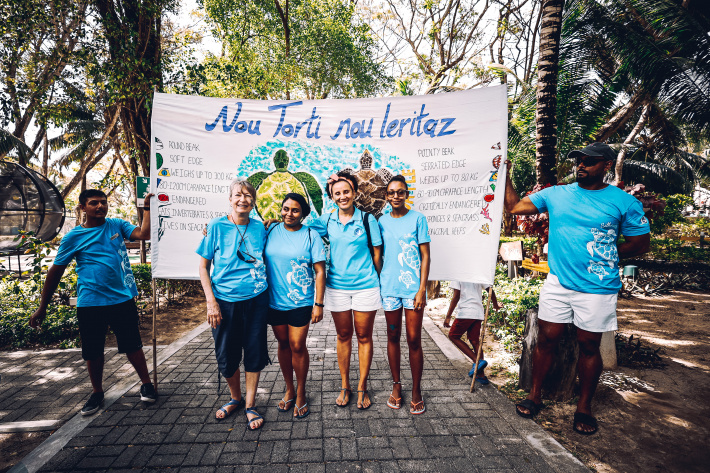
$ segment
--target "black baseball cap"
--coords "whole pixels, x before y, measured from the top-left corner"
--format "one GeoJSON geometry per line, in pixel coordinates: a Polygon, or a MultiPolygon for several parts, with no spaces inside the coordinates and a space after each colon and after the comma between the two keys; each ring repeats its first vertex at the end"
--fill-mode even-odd
{"type": "Polygon", "coordinates": [[[606,160],[615,160],[617,156],[613,149],[605,143],[595,142],[580,150],[571,151],[568,155],[568,159],[575,159],[580,156],[602,157],[606,160]]]}

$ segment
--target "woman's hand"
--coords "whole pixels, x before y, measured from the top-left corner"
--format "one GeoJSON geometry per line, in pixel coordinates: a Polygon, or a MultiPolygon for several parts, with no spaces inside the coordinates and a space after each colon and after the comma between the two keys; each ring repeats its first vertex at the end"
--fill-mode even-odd
{"type": "Polygon", "coordinates": [[[207,302],[207,321],[213,329],[220,325],[222,319],[220,309],[218,304],[215,300],[211,302],[207,302]]]}
{"type": "Polygon", "coordinates": [[[274,219],[268,219],[263,221],[265,229],[268,229],[272,224],[280,222],[280,220],[274,219]]]}
{"type": "Polygon", "coordinates": [[[314,324],[319,323],[323,318],[323,307],[315,306],[313,306],[312,314],[312,318],[311,322],[314,324]]]}
{"type": "Polygon", "coordinates": [[[413,304],[415,312],[416,311],[423,310],[426,306],[426,290],[420,290],[416,293],[413,304]]]}

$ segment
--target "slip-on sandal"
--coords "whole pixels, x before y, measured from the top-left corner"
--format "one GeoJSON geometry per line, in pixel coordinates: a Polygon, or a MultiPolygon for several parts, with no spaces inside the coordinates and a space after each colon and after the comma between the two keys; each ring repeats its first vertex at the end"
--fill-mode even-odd
{"type": "Polygon", "coordinates": [[[422,414],[427,411],[423,400],[416,403],[412,402],[411,401],[410,413],[414,415],[418,415],[422,414]]]}
{"type": "Polygon", "coordinates": [[[301,410],[308,407],[308,403],[303,404],[305,405],[299,407],[296,403],[295,407],[295,411],[296,415],[293,417],[300,419],[307,417],[310,413],[310,409],[307,409],[305,413],[304,414],[300,414],[301,410]]]}
{"type": "MultiPolygon", "coordinates": [[[[369,404],[366,408],[364,405],[364,404],[359,405],[356,407],[360,410],[364,410],[369,409],[372,405],[373,403],[371,397],[370,399],[370,406],[369,404]]],[[[369,394],[367,390],[359,390],[356,392],[360,393],[360,392],[364,393],[363,398],[363,402],[364,400],[364,395],[368,395],[369,398],[369,394]]]]}
{"type": "Polygon", "coordinates": [[[285,398],[281,398],[283,399],[279,401],[284,403],[284,408],[280,407],[280,402],[276,409],[280,412],[286,412],[290,411],[293,402],[294,403],[295,402],[295,398],[293,398],[289,400],[285,400],[285,398]]]}
{"type": "MultiPolygon", "coordinates": [[[[402,398],[397,398],[392,394],[390,394],[389,398],[386,404],[389,407],[396,410],[401,409],[402,406],[401,403],[402,398]]],[[[393,386],[395,384],[400,384],[401,387],[401,382],[393,382],[393,386]]]]}
{"type": "Polygon", "coordinates": [[[219,421],[225,419],[231,415],[232,413],[237,411],[241,409],[245,406],[245,401],[243,397],[241,400],[236,400],[232,399],[227,403],[220,407],[217,412],[223,412],[225,416],[221,417],[216,417],[215,413],[215,418],[219,421]],[[230,406],[236,406],[235,408],[230,411],[229,412],[226,408],[230,406]]]}
{"type": "Polygon", "coordinates": [[[526,399],[516,404],[516,412],[519,416],[532,419],[536,415],[544,408],[544,404],[542,402],[538,404],[531,400],[526,399]],[[524,413],[517,407],[521,407],[528,410],[528,413],[524,413]]]}
{"type": "Polygon", "coordinates": [[[343,404],[338,404],[336,401],[335,405],[338,407],[345,407],[349,405],[352,395],[352,390],[349,388],[343,388],[342,387],[341,392],[347,391],[348,392],[348,396],[347,400],[348,401],[343,404]]]}
{"type": "Polygon", "coordinates": [[[574,431],[582,435],[592,435],[596,433],[598,429],[598,424],[596,418],[590,415],[583,413],[575,412],[574,416],[573,427],[574,431]],[[578,424],[586,425],[594,429],[591,431],[586,431],[582,430],[577,427],[578,424]]]}

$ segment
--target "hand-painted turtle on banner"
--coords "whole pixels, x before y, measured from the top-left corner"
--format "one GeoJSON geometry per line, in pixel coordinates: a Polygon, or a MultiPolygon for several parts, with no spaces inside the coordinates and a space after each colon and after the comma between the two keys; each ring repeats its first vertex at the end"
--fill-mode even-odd
{"type": "Polygon", "coordinates": [[[341,170],[352,175],[357,179],[358,185],[358,192],[354,204],[358,208],[363,211],[373,214],[376,218],[380,217],[386,205],[386,187],[389,181],[393,176],[392,172],[385,168],[381,168],[376,171],[372,169],[374,159],[369,150],[365,150],[359,159],[360,169],[356,171],[349,167],[341,170]]]}
{"type": "Polygon", "coordinates": [[[256,211],[262,219],[280,219],[281,204],[287,193],[299,193],[312,203],[312,208],[319,216],[322,212],[323,202],[322,190],[316,179],[311,175],[305,172],[292,173],[287,170],[289,158],[285,150],[278,150],[272,158],[276,169],[272,173],[258,172],[248,177],[248,181],[255,187],[257,194],[256,211]]]}

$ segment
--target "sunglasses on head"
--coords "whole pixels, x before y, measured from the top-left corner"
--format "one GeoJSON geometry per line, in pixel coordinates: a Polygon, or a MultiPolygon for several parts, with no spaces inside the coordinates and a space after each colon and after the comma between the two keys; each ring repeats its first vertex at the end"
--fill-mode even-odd
{"type": "Polygon", "coordinates": [[[578,167],[581,163],[586,167],[591,167],[597,165],[598,163],[606,161],[604,158],[588,156],[584,155],[576,156],[576,164],[578,167]]]}

